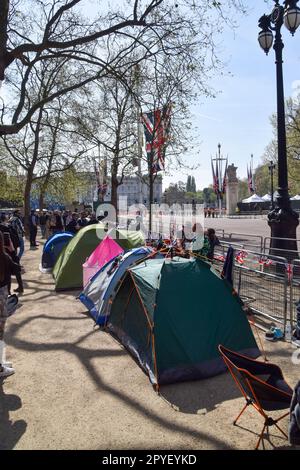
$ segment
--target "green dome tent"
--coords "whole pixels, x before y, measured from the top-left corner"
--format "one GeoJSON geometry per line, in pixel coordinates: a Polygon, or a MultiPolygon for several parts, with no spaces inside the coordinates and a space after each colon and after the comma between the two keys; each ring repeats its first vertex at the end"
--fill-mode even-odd
{"type": "Polygon", "coordinates": [[[109,331],[120,340],[139,362],[141,366],[148,374],[153,385],[200,379],[216,375],[225,371],[226,367],[218,351],[219,344],[254,358],[258,357],[260,353],[239,297],[233,294],[229,284],[210,269],[210,265],[200,260],[190,260],[179,258],[171,260],[154,259],[146,261],[135,267],[129,269],[112,303],[111,312],[107,326],[109,331]]]}
{"type": "Polygon", "coordinates": [[[81,229],[61,253],[55,264],[53,271],[53,275],[55,282],[55,286],[56,290],[81,289],[83,285],[83,270],[82,266],[86,260],[101,242],[106,235],[115,236],[117,242],[124,250],[128,250],[140,246],[144,244],[144,237],[142,233],[117,229],[108,233],[106,232],[101,224],[94,224],[81,229]]]}

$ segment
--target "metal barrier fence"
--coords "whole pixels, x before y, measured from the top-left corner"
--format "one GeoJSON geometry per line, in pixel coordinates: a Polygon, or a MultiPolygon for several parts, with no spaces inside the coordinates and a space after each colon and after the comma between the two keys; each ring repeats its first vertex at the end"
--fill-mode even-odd
{"type": "MultiPolygon", "coordinates": [[[[218,272],[222,271],[228,247],[232,245],[234,258],[233,279],[233,286],[243,301],[251,310],[256,315],[266,324],[266,331],[272,322],[279,326],[285,331],[287,322],[293,323],[295,317],[294,312],[291,315],[291,298],[297,296],[295,289],[292,296],[290,292],[293,284],[290,278],[288,264],[286,259],[281,257],[270,255],[266,256],[264,253],[247,250],[242,246],[237,246],[227,243],[223,243],[215,249],[214,267],[218,272]]],[[[298,287],[300,297],[300,277],[298,287]]]]}
{"type": "MultiPolygon", "coordinates": [[[[265,331],[273,324],[280,326],[285,333],[288,324],[294,330],[297,320],[297,306],[300,301],[300,266],[299,251],[284,250],[272,248],[272,255],[270,254],[272,238],[234,233],[227,233],[222,229],[215,232],[222,244],[215,247],[214,268],[221,274],[229,245],[234,249],[233,286],[244,302],[264,326],[260,325],[265,331]],[[277,251],[282,256],[274,256],[277,251]],[[290,261],[294,253],[295,259],[290,261]]],[[[300,239],[296,240],[299,247],[300,239]]]]}
{"type": "Polygon", "coordinates": [[[293,329],[296,324],[297,318],[297,305],[300,300],[300,259],[294,259],[291,265],[292,279],[289,286],[289,313],[291,328],[293,329]]]}
{"type": "Polygon", "coordinates": [[[263,251],[264,243],[264,237],[257,235],[250,235],[231,232],[233,233],[227,233],[223,231],[222,235],[219,238],[226,243],[242,245],[246,248],[261,252],[263,251]]]}
{"type": "MultiPolygon", "coordinates": [[[[271,249],[274,254],[275,253],[281,253],[285,254],[286,253],[287,258],[291,259],[294,255],[295,259],[298,255],[298,250],[292,250],[288,249],[276,248],[273,247],[271,248],[272,240],[276,240],[289,241],[292,239],[288,238],[284,238],[272,237],[274,238],[269,237],[265,237],[263,243],[263,251],[264,253],[268,253],[271,249]]],[[[296,241],[297,245],[300,241],[299,239],[294,240],[296,241]]]]}

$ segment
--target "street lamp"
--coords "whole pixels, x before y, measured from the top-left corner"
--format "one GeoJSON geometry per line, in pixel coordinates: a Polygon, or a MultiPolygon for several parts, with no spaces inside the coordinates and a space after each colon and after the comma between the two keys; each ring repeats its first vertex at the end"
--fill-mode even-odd
{"type": "Polygon", "coordinates": [[[274,177],[274,171],[276,167],[276,165],[272,162],[274,161],[270,161],[270,163],[268,166],[269,171],[271,178],[271,206],[272,212],[274,209],[274,180],[273,175],[274,177]]]}
{"type": "Polygon", "coordinates": [[[293,36],[300,23],[300,8],[297,6],[298,0],[285,0],[281,6],[278,0],[274,0],[275,5],[270,15],[264,15],[260,18],[259,23],[260,31],[258,37],[259,44],[267,55],[273,44],[273,39],[276,59],[277,101],[277,124],[278,146],[278,195],[275,207],[268,215],[268,223],[271,228],[271,253],[275,255],[281,255],[289,258],[294,257],[297,252],[296,231],[299,221],[299,215],[291,209],[288,188],[287,154],[286,143],[285,110],[282,62],[282,52],[284,45],[282,40],[281,29],[283,23],[293,36]],[[275,34],[275,41],[273,35],[273,31],[275,34]]]}

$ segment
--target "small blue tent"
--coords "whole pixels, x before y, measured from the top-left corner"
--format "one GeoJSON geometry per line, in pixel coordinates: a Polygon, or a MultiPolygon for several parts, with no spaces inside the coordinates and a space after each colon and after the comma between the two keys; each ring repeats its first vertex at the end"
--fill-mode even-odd
{"type": "Polygon", "coordinates": [[[67,232],[62,232],[53,235],[49,237],[44,246],[40,268],[41,272],[51,272],[55,264],[57,259],[64,248],[70,241],[74,236],[74,234],[67,232]]]}
{"type": "Polygon", "coordinates": [[[105,265],[92,277],[82,293],[80,294],[79,299],[87,308],[98,325],[104,325],[110,312],[111,302],[115,295],[119,286],[121,278],[122,278],[128,268],[134,265],[141,260],[145,259],[155,252],[150,248],[145,247],[141,247],[130,250],[122,256],[117,256],[105,265]]]}

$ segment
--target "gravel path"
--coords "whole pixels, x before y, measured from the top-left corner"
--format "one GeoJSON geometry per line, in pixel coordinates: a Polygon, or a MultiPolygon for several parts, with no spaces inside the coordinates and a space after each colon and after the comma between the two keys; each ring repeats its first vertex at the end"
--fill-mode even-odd
{"type": "MultiPolygon", "coordinates": [[[[109,335],[94,328],[94,323],[85,313],[82,304],[76,300],[76,293],[55,294],[51,276],[42,274],[38,270],[41,248],[36,251],[27,251],[23,263],[26,269],[25,279],[25,292],[21,299],[23,306],[8,320],[6,335],[8,359],[12,360],[17,373],[0,383],[0,449],[212,449],[250,449],[254,447],[262,424],[259,416],[250,409],[241,419],[240,425],[252,431],[248,432],[241,427],[233,427],[231,423],[244,404],[230,376],[226,374],[208,380],[164,386],[160,396],[155,393],[147,377],[122,347],[109,335]]],[[[265,345],[270,352],[270,359],[282,366],[292,387],[300,377],[300,367],[291,363],[292,347],[279,343],[265,345]]],[[[285,447],[287,442],[274,436],[272,442],[280,447],[285,447]]],[[[286,429],[288,420],[283,423],[286,429]]]]}

